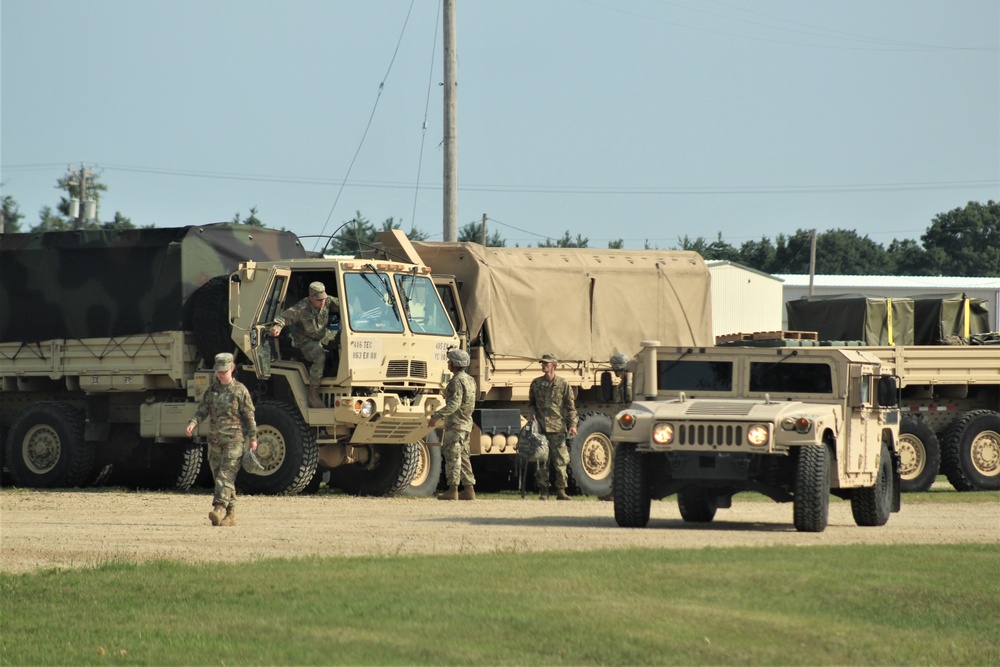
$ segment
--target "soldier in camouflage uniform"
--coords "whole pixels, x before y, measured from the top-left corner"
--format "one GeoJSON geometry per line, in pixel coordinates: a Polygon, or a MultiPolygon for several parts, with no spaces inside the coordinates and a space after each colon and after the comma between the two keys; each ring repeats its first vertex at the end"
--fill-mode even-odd
{"type": "Polygon", "coordinates": [[[306,360],[310,362],[309,374],[310,378],[309,408],[321,408],[325,407],[319,393],[320,386],[326,361],[326,351],[324,346],[338,337],[328,329],[330,313],[340,311],[339,298],[327,295],[325,285],[320,282],[312,282],[309,286],[309,295],[277,316],[271,330],[272,336],[278,336],[284,326],[294,325],[291,334],[292,345],[298,348],[306,360]]]}
{"type": "Polygon", "coordinates": [[[213,526],[234,526],[236,521],[235,510],[236,495],[235,483],[247,439],[251,450],[256,451],[258,444],[254,408],[249,392],[243,384],[233,378],[234,362],[232,353],[221,353],[216,356],[214,368],[217,380],[208,388],[186,430],[188,437],[192,437],[198,424],[210,417],[211,423],[208,439],[208,458],[215,482],[212,511],[208,514],[213,526]]]}
{"type": "Polygon", "coordinates": [[[475,500],[475,478],[472,470],[470,452],[470,434],[473,425],[472,414],[475,403],[476,389],[475,382],[466,371],[470,361],[469,353],[459,349],[452,349],[447,352],[449,370],[454,373],[445,390],[446,404],[429,418],[428,425],[433,427],[438,419],[444,418],[444,433],[442,439],[441,452],[445,465],[445,476],[449,486],[447,491],[438,496],[438,500],[475,500]],[[462,487],[461,494],[458,489],[461,481],[462,487]]]}
{"type": "MultiPolygon", "coordinates": [[[[567,381],[556,376],[555,372],[558,361],[554,355],[546,354],[540,359],[543,375],[533,380],[529,388],[529,406],[532,411],[532,418],[536,420],[549,442],[549,461],[554,472],[557,500],[569,500],[566,490],[568,480],[567,467],[569,463],[569,454],[566,442],[567,436],[572,437],[577,433],[578,417],[572,390],[567,381]]],[[[536,473],[536,481],[539,491],[539,500],[547,500],[549,485],[549,465],[539,464],[536,473]]]]}

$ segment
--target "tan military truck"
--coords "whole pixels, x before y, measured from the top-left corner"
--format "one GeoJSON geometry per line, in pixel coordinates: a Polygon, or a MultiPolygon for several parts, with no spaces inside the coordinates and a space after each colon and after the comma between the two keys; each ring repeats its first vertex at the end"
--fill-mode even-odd
{"type": "Polygon", "coordinates": [[[420,461],[418,443],[428,432],[426,416],[442,404],[441,392],[447,376],[446,351],[460,342],[425,266],[366,259],[310,257],[289,233],[230,225],[210,225],[169,230],[142,230],[96,235],[76,232],[0,236],[4,291],[0,306],[0,431],[4,439],[5,465],[15,484],[36,487],[74,486],[95,482],[109,466],[126,468],[132,475],[158,475],[166,486],[189,487],[201,468],[201,449],[184,436],[185,427],[212,378],[211,359],[220,351],[237,352],[237,377],[249,387],[255,402],[263,475],[241,476],[237,483],[250,492],[288,494],[305,490],[319,470],[330,470],[331,482],[356,495],[393,495],[408,487],[420,461]],[[308,283],[319,280],[341,301],[341,319],[330,323],[338,331],[320,391],[325,406],[308,408],[308,366],[286,340],[267,335],[276,314],[306,296],[308,283]]]}
{"type": "Polygon", "coordinates": [[[899,410],[897,377],[887,373],[878,357],[860,350],[824,348],[708,348],[663,346],[647,341],[636,361],[636,401],[615,416],[611,440],[616,443],[614,499],[615,520],[622,527],[642,527],[648,524],[652,500],[676,494],[681,516],[686,522],[711,522],[719,509],[731,507],[732,497],[741,491],[756,491],[778,502],[792,502],[795,529],[807,532],[821,532],[827,527],[830,494],[850,501],[856,524],[868,527],[886,524],[891,511],[899,511],[899,410]]]}

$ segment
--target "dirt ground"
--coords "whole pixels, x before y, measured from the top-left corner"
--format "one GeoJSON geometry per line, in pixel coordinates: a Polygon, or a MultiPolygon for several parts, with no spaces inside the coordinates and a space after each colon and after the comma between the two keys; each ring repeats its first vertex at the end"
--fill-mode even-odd
{"type": "Polygon", "coordinates": [[[502,497],[465,502],[440,502],[433,499],[380,499],[327,495],[287,497],[240,496],[237,527],[212,527],[206,515],[211,508],[210,493],[43,491],[4,489],[0,491],[0,570],[10,572],[90,566],[109,560],[146,561],[161,559],[185,562],[242,561],[265,557],[390,555],[403,554],[508,553],[629,547],[682,548],[782,545],[1000,543],[1000,502],[907,504],[881,528],[861,528],[854,524],[849,502],[831,499],[830,526],[821,534],[797,533],[792,525],[792,505],[734,498],[733,508],[719,511],[713,524],[684,524],[673,499],[654,501],[648,529],[623,529],[615,524],[612,503],[583,497],[564,502],[502,497]]]}

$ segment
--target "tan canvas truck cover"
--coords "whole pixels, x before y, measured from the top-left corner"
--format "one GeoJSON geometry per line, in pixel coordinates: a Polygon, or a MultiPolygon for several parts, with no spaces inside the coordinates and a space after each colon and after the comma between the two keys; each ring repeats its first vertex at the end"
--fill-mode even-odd
{"type": "Polygon", "coordinates": [[[613,250],[578,248],[516,248],[486,247],[473,243],[412,242],[414,249],[435,274],[453,274],[459,283],[471,340],[482,334],[490,355],[535,359],[548,352],[565,361],[606,362],[614,352],[635,353],[641,340],[659,340],[678,345],[704,346],[712,344],[710,274],[701,256],[691,251],[613,250]]]}

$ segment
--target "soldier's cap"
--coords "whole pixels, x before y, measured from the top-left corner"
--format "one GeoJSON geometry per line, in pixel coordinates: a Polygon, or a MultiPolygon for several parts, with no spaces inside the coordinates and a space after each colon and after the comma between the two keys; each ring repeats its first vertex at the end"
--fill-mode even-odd
{"type": "Polygon", "coordinates": [[[226,371],[233,367],[234,363],[234,359],[232,353],[220,353],[215,356],[214,371],[226,371]]]}
{"type": "Polygon", "coordinates": [[[322,300],[327,298],[325,286],[322,282],[316,281],[309,284],[309,293],[312,298],[322,300]]]}
{"type": "Polygon", "coordinates": [[[539,359],[540,363],[558,363],[558,359],[554,355],[550,354],[545,354],[539,359]]]}
{"type": "Polygon", "coordinates": [[[628,362],[628,358],[625,354],[617,353],[610,357],[610,363],[612,370],[619,371],[625,370],[628,362]]]}
{"type": "Polygon", "coordinates": [[[470,362],[470,356],[466,351],[456,348],[448,350],[447,355],[448,359],[457,367],[464,368],[468,366],[470,362]]]}

